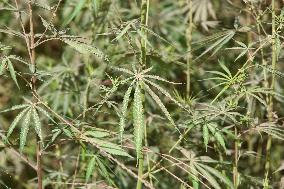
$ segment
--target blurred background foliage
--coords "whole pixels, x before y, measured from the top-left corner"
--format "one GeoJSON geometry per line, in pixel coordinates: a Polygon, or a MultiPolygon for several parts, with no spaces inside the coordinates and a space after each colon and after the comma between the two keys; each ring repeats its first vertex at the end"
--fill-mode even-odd
{"type": "MultiPolygon", "coordinates": [[[[143,187],[167,189],[174,188],[236,188],[284,188],[283,109],[283,32],[284,16],[283,1],[273,0],[145,0],[32,0],[33,18],[36,46],[36,71],[32,72],[27,48],[20,21],[21,18],[27,36],[30,31],[28,0],[18,0],[20,16],[14,0],[0,0],[0,56],[3,67],[0,78],[0,111],[4,110],[20,104],[29,103],[33,98],[29,85],[33,75],[37,76],[36,91],[47,114],[38,109],[43,136],[41,153],[44,188],[139,188],[138,170],[141,166],[137,163],[135,149],[144,153],[142,164],[144,168],[143,187]],[[142,88],[142,103],[146,127],[141,139],[143,148],[139,149],[139,140],[135,140],[135,112],[131,107],[137,105],[133,90],[130,94],[127,112],[123,113],[125,94],[129,86],[142,84],[131,84],[130,71],[137,80],[137,73],[151,67],[150,73],[145,73],[154,84],[145,80],[142,88]],[[146,23],[141,23],[141,5],[144,1],[147,5],[147,16],[146,23]],[[143,54],[141,45],[144,41],[146,45],[146,62],[140,63],[143,54]],[[89,139],[83,138],[71,128],[65,120],[69,122],[89,139]],[[14,72],[5,61],[12,55],[18,58],[10,58],[14,72]],[[125,126],[122,134],[120,121],[125,116],[125,126]],[[102,149],[114,157],[117,161],[108,157],[102,149]],[[271,136],[271,148],[267,144],[271,136]],[[103,148],[97,148],[97,144],[103,148]]],[[[0,188],[38,188],[38,175],[32,165],[36,165],[37,132],[30,128],[23,151],[18,150],[20,127],[16,127],[9,138],[10,142],[6,140],[9,127],[20,111],[16,110],[0,113],[0,133],[2,138],[0,152],[0,188]]],[[[37,127],[37,122],[30,122],[37,127]]]]}

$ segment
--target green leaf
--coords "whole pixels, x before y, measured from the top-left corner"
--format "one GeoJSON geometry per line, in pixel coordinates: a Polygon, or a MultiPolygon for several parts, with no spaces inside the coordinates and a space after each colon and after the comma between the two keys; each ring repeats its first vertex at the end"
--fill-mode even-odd
{"type": "Polygon", "coordinates": [[[43,26],[47,29],[51,31],[54,29],[54,26],[47,21],[42,17],[40,16],[43,26]]]}
{"type": "Polygon", "coordinates": [[[141,25],[141,28],[145,30],[150,34],[167,43],[172,46],[174,45],[172,44],[167,40],[153,31],[148,28],[148,27],[141,25]]]}
{"type": "Polygon", "coordinates": [[[89,162],[87,166],[86,174],[85,179],[87,183],[88,181],[92,175],[96,164],[96,158],[94,155],[89,162]]]}
{"type": "Polygon", "coordinates": [[[127,111],[127,109],[129,101],[130,96],[132,89],[132,84],[127,90],[124,96],[123,100],[122,111],[122,115],[120,116],[119,129],[120,134],[119,135],[121,142],[123,138],[123,134],[125,126],[125,119],[127,111]]]}
{"type": "Polygon", "coordinates": [[[170,92],[168,92],[164,89],[155,83],[149,80],[144,78],[143,81],[144,81],[156,88],[157,90],[167,97],[177,105],[183,109],[184,109],[184,106],[181,104],[174,98],[168,93],[170,92]]]}
{"type": "Polygon", "coordinates": [[[18,88],[20,88],[17,81],[16,74],[16,73],[13,66],[11,61],[8,59],[7,60],[9,71],[11,76],[18,88]]]}
{"type": "Polygon", "coordinates": [[[32,109],[29,109],[29,110],[25,116],[21,129],[20,138],[20,151],[22,152],[24,147],[26,143],[26,141],[27,135],[29,130],[30,120],[32,109]]]}
{"type": "Polygon", "coordinates": [[[214,50],[212,54],[213,55],[217,53],[235,34],[235,31],[229,30],[231,31],[226,32],[226,34],[225,35],[221,35],[222,38],[221,38],[214,43],[210,46],[200,55],[194,60],[196,60],[203,56],[209,52],[213,50],[214,50]]]}
{"type": "Polygon", "coordinates": [[[141,30],[137,29],[136,31],[138,34],[143,40],[144,41],[145,41],[148,46],[152,47],[151,43],[149,41],[146,36],[141,30]]]}
{"type": "Polygon", "coordinates": [[[2,75],[6,66],[6,59],[4,59],[1,61],[0,70],[0,75],[2,75]]]}
{"type": "Polygon", "coordinates": [[[30,108],[25,108],[27,109],[22,110],[15,118],[11,124],[7,132],[7,140],[8,138],[11,134],[15,128],[18,123],[25,114],[29,109],[30,108]]]}
{"type": "Polygon", "coordinates": [[[38,106],[36,106],[36,109],[43,114],[48,118],[49,118],[49,121],[50,119],[53,123],[57,124],[53,118],[52,120],[52,118],[47,111],[42,108],[38,106]]]}
{"type": "Polygon", "coordinates": [[[62,130],[65,135],[70,138],[73,138],[72,130],[71,132],[69,129],[70,128],[63,128],[62,130]]]}
{"type": "Polygon", "coordinates": [[[97,48],[93,46],[89,45],[85,43],[74,40],[67,39],[63,38],[62,41],[63,41],[79,52],[83,54],[94,54],[98,57],[104,59],[105,61],[109,61],[109,60],[105,54],[104,56],[104,53],[97,48]]]}
{"type": "Polygon", "coordinates": [[[226,152],[226,148],[225,141],[221,133],[220,132],[216,132],[215,135],[216,140],[219,142],[219,143],[224,149],[226,152]]]}
{"type": "Polygon", "coordinates": [[[84,135],[89,136],[96,138],[103,138],[108,136],[111,134],[107,131],[93,130],[89,130],[85,132],[84,131],[84,135]]]}
{"type": "Polygon", "coordinates": [[[222,135],[217,129],[218,129],[216,125],[210,125],[212,124],[208,125],[208,127],[210,131],[213,135],[214,137],[217,141],[224,149],[226,152],[226,148],[225,141],[222,135]]]}
{"type": "Polygon", "coordinates": [[[230,39],[232,39],[235,34],[235,32],[234,31],[230,31],[228,35],[224,37],[227,37],[225,38],[224,39],[220,44],[218,44],[217,48],[214,48],[214,50],[211,56],[212,56],[218,52],[230,39]]]}
{"type": "Polygon", "coordinates": [[[110,142],[106,142],[108,141],[93,138],[92,139],[88,139],[94,141],[94,143],[98,144],[103,150],[110,154],[115,155],[122,156],[131,157],[127,152],[118,145],[110,142]]]}
{"type": "Polygon", "coordinates": [[[112,143],[108,143],[102,146],[102,148],[108,153],[114,155],[120,156],[133,157],[131,156],[121,148],[117,145],[112,143]]]}
{"type": "Polygon", "coordinates": [[[137,159],[139,159],[141,155],[142,144],[144,135],[144,129],[145,125],[144,118],[143,110],[142,97],[141,91],[139,86],[137,83],[134,95],[133,112],[133,116],[134,134],[134,138],[137,156],[137,159]]]}
{"type": "Polygon", "coordinates": [[[35,126],[35,130],[37,134],[40,139],[40,140],[43,144],[43,140],[41,128],[41,124],[39,116],[35,108],[33,108],[32,116],[35,126]]]}
{"type": "Polygon", "coordinates": [[[21,63],[25,64],[26,65],[31,65],[29,63],[22,58],[18,56],[14,55],[10,55],[6,58],[9,59],[10,61],[10,59],[18,61],[21,63]]]}
{"type": "Polygon", "coordinates": [[[213,168],[203,164],[199,164],[199,166],[203,167],[205,169],[216,177],[218,178],[224,183],[228,186],[230,187],[228,188],[234,189],[233,183],[230,181],[231,180],[227,178],[227,177],[217,170],[213,168]]]}
{"type": "Polygon", "coordinates": [[[195,166],[202,176],[203,177],[213,186],[213,188],[217,189],[221,189],[221,187],[214,177],[207,171],[202,167],[198,165],[195,165],[195,166]]]}
{"type": "Polygon", "coordinates": [[[232,78],[232,74],[231,73],[224,63],[225,62],[219,62],[220,65],[223,70],[228,74],[229,78],[232,78]]]}
{"type": "Polygon", "coordinates": [[[114,39],[111,41],[119,40],[122,36],[126,34],[131,27],[131,25],[135,22],[137,21],[135,20],[131,21],[126,25],[127,26],[122,29],[124,30],[120,30],[122,31],[117,35],[115,39],[114,39]]]}
{"type": "Polygon", "coordinates": [[[207,124],[203,125],[202,130],[203,128],[203,137],[206,150],[207,153],[207,149],[209,138],[209,131],[207,125],[205,125],[207,124]]]}
{"type": "Polygon", "coordinates": [[[170,122],[174,127],[178,129],[173,119],[172,119],[170,114],[160,99],[151,89],[148,85],[143,82],[144,86],[146,90],[150,95],[153,99],[158,105],[165,115],[170,122]]]}
{"type": "Polygon", "coordinates": [[[106,179],[109,184],[114,185],[114,183],[111,178],[109,174],[108,168],[109,169],[111,168],[107,167],[106,163],[105,163],[98,157],[96,157],[96,162],[99,168],[99,171],[102,176],[106,179]]]}
{"type": "Polygon", "coordinates": [[[211,102],[210,104],[212,104],[225,92],[229,87],[229,85],[224,86],[223,88],[211,102]]]}
{"type": "Polygon", "coordinates": [[[76,5],[74,11],[64,20],[63,25],[64,27],[70,23],[78,14],[81,10],[86,2],[86,0],[80,0],[76,5]]]}
{"type": "Polygon", "coordinates": [[[26,108],[26,107],[30,105],[27,104],[19,104],[21,105],[16,105],[11,107],[11,108],[1,111],[0,113],[2,113],[15,110],[26,108]]]}

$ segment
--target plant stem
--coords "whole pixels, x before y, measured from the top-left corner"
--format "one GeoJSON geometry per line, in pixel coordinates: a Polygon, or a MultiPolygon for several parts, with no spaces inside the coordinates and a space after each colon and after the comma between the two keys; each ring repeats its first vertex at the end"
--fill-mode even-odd
{"type": "MultiPolygon", "coordinates": [[[[275,21],[276,17],[275,12],[275,0],[272,0],[271,4],[272,8],[272,58],[271,56],[272,60],[271,65],[273,70],[277,69],[276,68],[277,55],[276,38],[276,25],[275,21]]],[[[271,154],[270,154],[272,142],[272,138],[271,135],[268,135],[268,138],[266,146],[266,153],[265,172],[265,177],[267,181],[267,183],[269,183],[267,179],[269,178],[270,170],[270,158],[271,154]]],[[[273,114],[273,101],[274,95],[270,95],[267,110],[269,123],[274,121],[273,114]]],[[[270,87],[274,92],[275,84],[275,72],[272,73],[272,78],[270,87]]],[[[265,188],[268,188],[268,186],[265,186],[265,188]]]]}
{"type": "MultiPolygon", "coordinates": [[[[238,177],[239,179],[238,166],[238,160],[239,156],[238,151],[239,151],[238,147],[239,143],[237,138],[236,137],[234,144],[234,160],[233,171],[233,175],[234,189],[237,189],[238,187],[238,182],[239,184],[238,177]]],[[[235,125],[235,137],[239,136],[238,135],[237,125],[236,127],[235,125]]]]}
{"type": "MultiPolygon", "coordinates": [[[[148,23],[148,16],[149,0],[142,0],[141,7],[141,17],[140,21],[141,27],[141,32],[147,39],[147,33],[145,29],[142,27],[147,27],[148,23]]],[[[141,58],[140,63],[144,68],[146,65],[147,59],[146,52],[147,48],[146,43],[147,43],[145,39],[141,37],[141,42],[140,40],[141,46],[141,58]]]]}
{"type": "MultiPolygon", "coordinates": [[[[142,151],[138,161],[138,166],[139,164],[138,169],[138,177],[142,179],[143,175],[143,167],[144,159],[142,151]]],[[[136,189],[142,189],[142,183],[140,179],[137,181],[137,184],[136,189]]]]}
{"type": "Polygon", "coordinates": [[[38,185],[38,189],[42,189],[42,170],[41,155],[41,145],[39,140],[37,143],[37,151],[36,149],[37,153],[37,169],[38,185]]]}
{"type": "Polygon", "coordinates": [[[186,94],[188,98],[190,95],[190,89],[191,75],[190,70],[191,72],[192,53],[191,54],[192,49],[191,45],[192,41],[192,37],[193,23],[193,19],[192,4],[192,0],[188,0],[189,8],[189,10],[188,27],[186,31],[187,45],[187,68],[186,72],[187,76],[186,85],[186,94]]]}
{"type": "MultiPolygon", "coordinates": [[[[140,22],[141,26],[141,32],[147,39],[147,31],[142,27],[146,27],[148,26],[148,22],[149,4],[149,0],[142,0],[141,5],[141,18],[140,22]]],[[[144,156],[142,150],[138,161],[138,178],[141,178],[137,180],[137,182],[136,189],[142,189],[142,182],[143,172],[144,156]]],[[[147,58],[146,54],[147,50],[146,41],[145,39],[141,37],[141,42],[140,40],[141,46],[141,54],[140,67],[142,70],[144,66],[145,68],[147,63],[147,58]]]]}
{"type": "MultiPolygon", "coordinates": [[[[34,98],[33,99],[34,103],[38,102],[37,101],[37,98],[35,98],[36,86],[36,81],[37,79],[35,75],[36,71],[36,67],[35,56],[36,56],[35,51],[35,41],[34,30],[33,15],[32,0],[29,0],[28,4],[29,12],[29,16],[30,34],[30,42],[29,46],[31,53],[31,61],[30,59],[33,69],[33,74],[31,79],[32,93],[34,98]]],[[[37,156],[37,169],[38,185],[38,189],[42,189],[42,172],[41,153],[41,142],[39,138],[37,136],[36,158],[37,156]]]]}
{"type": "MultiPolygon", "coordinates": [[[[146,171],[151,172],[151,167],[149,155],[150,154],[146,153],[147,166],[148,170],[146,171]]],[[[145,146],[148,147],[149,146],[147,138],[147,129],[145,126],[145,132],[144,130],[145,136],[145,146]]],[[[149,176],[150,184],[153,185],[153,181],[151,176],[149,176]]],[[[141,176],[142,178],[143,176],[143,171],[141,176]]]]}

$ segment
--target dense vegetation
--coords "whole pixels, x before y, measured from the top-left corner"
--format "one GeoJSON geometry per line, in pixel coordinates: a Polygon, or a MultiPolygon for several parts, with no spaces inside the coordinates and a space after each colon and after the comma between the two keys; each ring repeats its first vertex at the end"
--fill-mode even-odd
{"type": "Polygon", "coordinates": [[[284,177],[283,76],[283,52],[284,2],[279,0],[76,0],[0,0],[0,173],[0,188],[52,188],[56,189],[73,188],[115,188],[204,189],[231,189],[284,188],[284,177]]]}

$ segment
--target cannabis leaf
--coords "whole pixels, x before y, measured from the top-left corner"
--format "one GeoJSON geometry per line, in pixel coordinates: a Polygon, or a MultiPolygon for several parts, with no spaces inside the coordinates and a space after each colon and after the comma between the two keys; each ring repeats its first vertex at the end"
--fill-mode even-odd
{"type": "Polygon", "coordinates": [[[83,54],[94,54],[98,57],[103,59],[108,62],[109,62],[109,60],[107,56],[100,50],[98,48],[91,45],[89,45],[85,43],[78,41],[65,38],[62,38],[61,40],[72,47],[73,48],[79,52],[83,54]]]}
{"type": "Polygon", "coordinates": [[[142,96],[141,91],[139,85],[137,85],[135,91],[134,95],[133,112],[133,116],[134,134],[135,145],[136,147],[137,158],[138,160],[141,156],[141,153],[142,145],[144,134],[145,124],[144,117],[142,100],[142,96]]]}
{"type": "Polygon", "coordinates": [[[17,125],[19,125],[19,122],[22,120],[20,135],[20,151],[23,151],[24,147],[26,143],[27,137],[29,130],[30,126],[33,125],[34,129],[42,144],[43,146],[43,140],[40,117],[38,112],[42,113],[52,121],[54,121],[51,117],[44,109],[39,106],[35,106],[34,104],[19,104],[21,105],[16,105],[8,109],[1,111],[0,113],[2,113],[15,110],[21,110],[15,118],[11,124],[7,132],[7,138],[6,136],[7,141],[8,139],[14,130],[17,125]]]}
{"type": "Polygon", "coordinates": [[[148,72],[152,70],[152,67],[138,72],[136,70],[132,71],[124,68],[113,68],[119,71],[130,75],[131,76],[121,83],[125,83],[127,81],[131,82],[124,96],[119,125],[120,131],[120,139],[122,139],[123,132],[125,127],[125,119],[130,96],[134,84],[136,85],[135,89],[133,107],[133,111],[134,132],[136,149],[138,158],[140,152],[143,139],[144,127],[145,123],[142,120],[143,115],[142,94],[141,90],[143,87],[143,92],[147,92],[153,99],[157,104],[170,122],[176,129],[177,127],[173,119],[160,98],[150,87],[151,86],[155,88],[160,92],[171,100],[176,104],[184,109],[186,108],[182,105],[167,92],[167,91],[157,84],[151,81],[152,80],[162,81],[168,83],[175,84],[179,84],[172,82],[168,81],[165,79],[155,75],[148,74],[148,72]]]}

